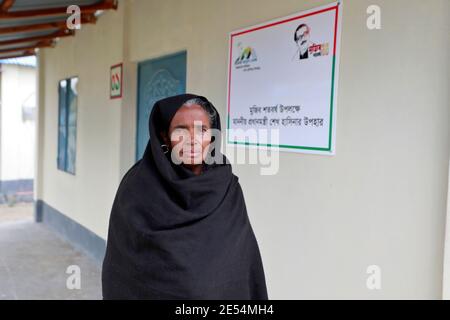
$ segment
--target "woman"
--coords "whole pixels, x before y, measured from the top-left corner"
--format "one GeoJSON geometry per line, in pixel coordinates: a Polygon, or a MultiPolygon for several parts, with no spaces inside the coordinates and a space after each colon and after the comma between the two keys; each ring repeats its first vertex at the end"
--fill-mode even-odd
{"type": "Polygon", "coordinates": [[[248,217],[241,187],[226,158],[220,151],[220,137],[215,140],[211,131],[221,129],[219,114],[212,104],[204,97],[191,94],[182,94],[157,101],[153,107],[149,121],[150,138],[143,156],[125,175],[120,184],[113,204],[110,220],[106,253],[103,264],[102,279],[103,299],[268,299],[263,267],[257,242],[248,217]]]}

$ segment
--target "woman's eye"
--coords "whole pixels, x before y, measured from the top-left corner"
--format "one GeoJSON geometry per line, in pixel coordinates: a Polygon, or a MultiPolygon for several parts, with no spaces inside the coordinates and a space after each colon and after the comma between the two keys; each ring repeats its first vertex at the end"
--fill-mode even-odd
{"type": "Polygon", "coordinates": [[[203,127],[197,127],[196,130],[198,132],[202,131],[200,132],[204,133],[209,130],[207,129],[209,128],[203,127]]]}
{"type": "Polygon", "coordinates": [[[188,133],[190,132],[186,129],[177,129],[174,131],[176,134],[180,134],[179,135],[188,133]]]}
{"type": "Polygon", "coordinates": [[[176,141],[178,141],[184,137],[188,136],[189,135],[189,131],[185,129],[176,129],[172,132],[171,139],[171,140],[176,141]]]}

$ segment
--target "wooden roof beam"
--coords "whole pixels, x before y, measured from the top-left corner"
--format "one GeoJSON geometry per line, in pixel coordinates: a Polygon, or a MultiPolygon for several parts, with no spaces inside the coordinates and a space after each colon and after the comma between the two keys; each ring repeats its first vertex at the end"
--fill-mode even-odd
{"type": "Polygon", "coordinates": [[[55,43],[51,40],[44,40],[32,46],[23,47],[15,48],[4,49],[0,49],[0,54],[15,52],[20,51],[28,51],[26,52],[33,50],[33,52],[35,48],[52,47],[54,44],[55,43]]]}
{"type": "Polygon", "coordinates": [[[0,60],[5,59],[17,58],[22,57],[30,56],[34,56],[35,54],[34,50],[26,51],[24,53],[16,54],[0,57],[0,60]]]}
{"type": "Polygon", "coordinates": [[[7,45],[22,43],[36,41],[51,39],[65,37],[69,36],[73,36],[76,32],[73,30],[65,29],[61,29],[51,34],[43,36],[39,36],[29,37],[17,39],[8,40],[0,41],[0,46],[7,45]]]}
{"type": "MultiPolygon", "coordinates": [[[[0,28],[0,34],[6,34],[22,32],[28,32],[44,30],[57,28],[62,30],[67,28],[67,23],[65,19],[60,21],[34,24],[26,25],[21,25],[17,26],[7,27],[0,28]]],[[[91,23],[95,23],[97,19],[94,14],[81,14],[81,24],[91,23]]]]}
{"type": "MultiPolygon", "coordinates": [[[[25,10],[15,11],[10,11],[6,12],[0,11],[0,18],[20,18],[35,17],[53,15],[67,15],[67,7],[61,7],[42,9],[25,10]]],[[[111,9],[116,10],[118,6],[118,0],[105,0],[97,4],[93,4],[89,5],[79,6],[82,13],[92,14],[99,10],[107,10],[111,9]]],[[[10,0],[3,0],[6,1],[10,0]]]]}
{"type": "Polygon", "coordinates": [[[0,5],[0,13],[4,13],[8,12],[8,11],[13,5],[15,1],[16,0],[3,0],[0,5]]]}

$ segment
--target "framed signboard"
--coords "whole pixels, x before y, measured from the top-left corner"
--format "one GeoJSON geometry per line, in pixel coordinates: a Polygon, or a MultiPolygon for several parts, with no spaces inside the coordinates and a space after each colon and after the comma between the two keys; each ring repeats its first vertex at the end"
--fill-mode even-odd
{"type": "Polygon", "coordinates": [[[336,108],[342,7],[339,1],[331,4],[270,21],[262,24],[231,32],[229,36],[229,58],[227,104],[227,140],[228,144],[262,148],[275,148],[285,151],[333,155],[335,151],[336,108]]]}
{"type": "Polygon", "coordinates": [[[123,67],[122,63],[120,63],[113,66],[111,66],[110,73],[110,99],[114,99],[121,98],[122,96],[122,89],[123,71],[123,67]]]}

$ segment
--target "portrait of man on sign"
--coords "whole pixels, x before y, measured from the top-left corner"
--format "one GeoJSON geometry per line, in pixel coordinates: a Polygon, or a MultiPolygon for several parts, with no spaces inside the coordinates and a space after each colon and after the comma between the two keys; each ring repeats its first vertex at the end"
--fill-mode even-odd
{"type": "Polygon", "coordinates": [[[306,59],[309,57],[308,54],[308,50],[310,43],[310,28],[308,25],[304,24],[300,24],[295,31],[294,36],[294,40],[296,43],[298,47],[299,59],[306,59]]]}

